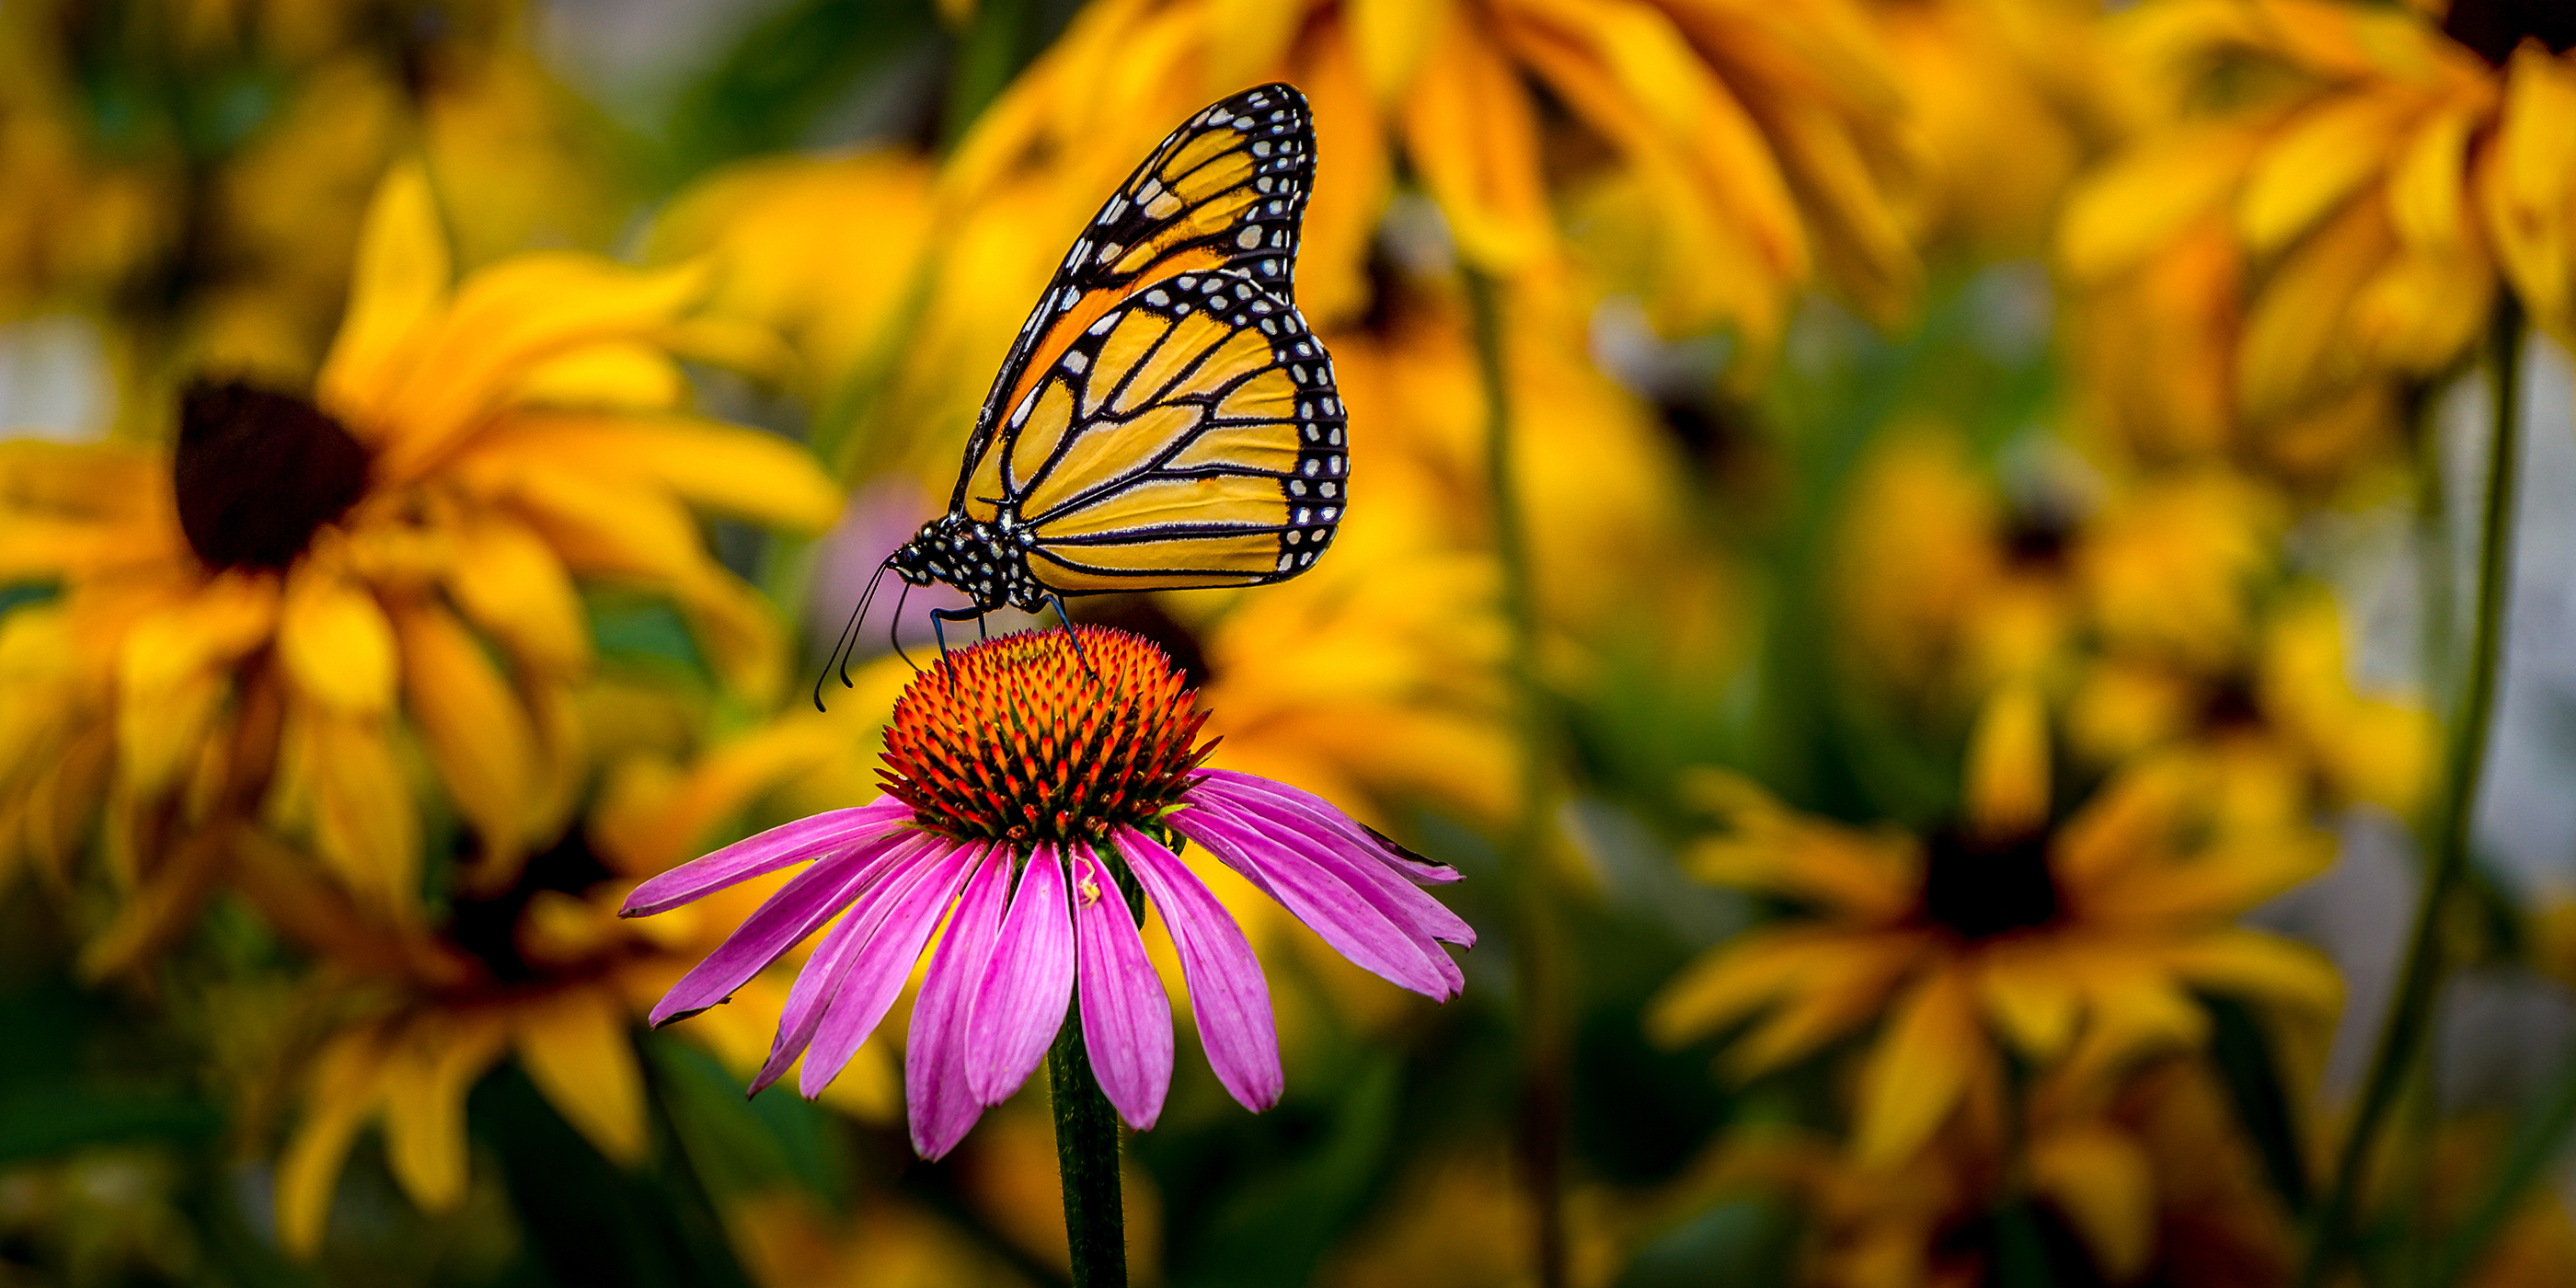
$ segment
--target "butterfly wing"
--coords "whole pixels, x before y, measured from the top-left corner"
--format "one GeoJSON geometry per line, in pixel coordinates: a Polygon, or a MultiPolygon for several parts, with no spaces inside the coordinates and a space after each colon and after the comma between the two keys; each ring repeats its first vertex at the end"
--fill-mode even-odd
{"type": "Polygon", "coordinates": [[[1086,226],[1024,325],[986,398],[966,453],[951,511],[989,519],[997,493],[976,485],[997,471],[1003,415],[1022,404],[1073,342],[1141,286],[1190,271],[1224,270],[1241,276],[1277,301],[1293,303],[1293,265],[1314,167],[1313,123],[1305,97],[1291,86],[1274,82],[1232,95],[1204,109],[1167,138],[1127,179],[1086,226]]]}
{"type": "Polygon", "coordinates": [[[1296,575],[1322,554],[1338,527],[1347,476],[1346,423],[1328,355],[1291,304],[1238,271],[1190,271],[1148,283],[1078,332],[1003,423],[990,480],[1031,535],[1029,568],[1041,583],[1064,594],[1260,584],[1296,575]]]}

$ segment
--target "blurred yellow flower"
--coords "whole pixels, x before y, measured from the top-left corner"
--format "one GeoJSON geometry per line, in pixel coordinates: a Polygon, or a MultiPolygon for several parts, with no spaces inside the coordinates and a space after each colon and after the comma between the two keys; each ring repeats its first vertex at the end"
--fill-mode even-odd
{"type": "Polygon", "coordinates": [[[1746,1077],[1787,1064],[1885,1015],[1859,1071],[1852,1150],[1864,1166],[1888,1166],[1908,1158],[1964,1104],[1998,1096],[2006,1048],[2038,1065],[2112,1074],[2142,1055],[2201,1045],[2209,1025],[2190,988],[2241,994],[2312,1016],[2330,1017],[2340,1002],[2340,979],[2314,952],[2230,923],[2238,913],[2322,870],[2332,847],[2298,820],[2226,819],[2216,807],[2222,765],[2179,754],[2125,766],[2054,831],[2002,837],[1978,821],[1925,837],[1861,831],[1793,814],[1747,780],[1709,772],[1698,781],[1699,795],[1727,830],[1698,844],[1684,860],[1695,876],[1811,904],[1814,914],[1747,933],[1689,966],[1649,1008],[1648,1027],[1661,1041],[1680,1042],[1756,1021],[1732,1046],[1728,1066],[1746,1077]]]}
{"type": "Polygon", "coordinates": [[[13,612],[0,639],[2,709],[21,722],[0,757],[0,868],[30,850],[59,867],[67,841],[107,798],[111,857],[123,882],[170,891],[134,902],[92,956],[103,970],[182,926],[222,858],[218,846],[181,843],[226,819],[258,818],[297,835],[372,908],[412,916],[423,894],[412,738],[480,844],[466,884],[505,886],[529,844],[557,836],[572,805],[581,753],[570,688],[589,663],[589,628],[573,577],[629,582],[669,596],[688,616],[718,674],[746,694],[775,693],[785,664],[775,625],[757,596],[707,554],[688,506],[811,531],[830,522],[840,498],[802,451],[779,440],[680,414],[685,385],[668,351],[705,284],[701,268],[644,273],[575,254],[524,255],[455,283],[425,175],[407,166],[388,177],[371,211],[348,315],[309,398],[235,381],[192,386],[175,456],[125,445],[0,444],[0,581],[58,584],[57,597],[13,612]]]}
{"type": "Polygon", "coordinates": [[[2576,62],[2533,43],[2487,51],[2497,63],[2450,39],[2419,8],[2300,0],[2158,0],[2112,20],[2123,55],[2144,70],[2168,104],[2162,118],[2072,196],[2059,232],[2058,255],[2073,283],[2100,296],[2085,305],[2095,336],[2083,346],[2114,398],[2107,414],[2143,445],[2162,450],[2242,449],[2303,474],[2341,469],[2394,410],[2398,388],[2451,367],[2486,328],[2499,273],[2538,322],[2566,337],[2576,317],[2576,139],[2576,62]]]}
{"type": "Polygon", "coordinates": [[[1485,270],[1508,274],[1549,264],[1561,249],[1556,191],[1606,181],[1622,187],[1648,213],[1649,241],[1623,267],[1668,329],[1732,325],[1761,353],[1775,340],[1791,294],[1820,270],[1876,317],[1893,317],[1910,303],[1919,270],[1891,197],[1917,163],[1898,129],[1899,93],[1865,9],[1844,0],[1793,0],[1782,7],[1625,0],[1454,0],[1416,4],[1334,0],[1268,5],[1221,0],[1114,0],[1085,8],[1065,35],[977,122],[944,183],[967,201],[980,200],[1039,157],[1061,187],[1042,226],[1070,231],[1156,128],[1212,95],[1270,78],[1295,82],[1314,102],[1319,165],[1299,275],[1300,305],[1323,328],[1348,320],[1368,304],[1367,250],[1394,185],[1397,153],[1443,210],[1461,254],[1485,270]]]}

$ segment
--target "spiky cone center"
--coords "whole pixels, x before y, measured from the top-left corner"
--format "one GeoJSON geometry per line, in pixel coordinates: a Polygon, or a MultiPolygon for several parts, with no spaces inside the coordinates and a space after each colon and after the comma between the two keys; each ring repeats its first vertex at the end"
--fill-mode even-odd
{"type": "Polygon", "coordinates": [[[954,651],[916,676],[897,701],[885,737],[885,789],[911,807],[923,825],[961,839],[1089,843],[1119,824],[1145,826],[1180,801],[1194,771],[1215,744],[1192,745],[1206,717],[1163,651],[1139,636],[1103,627],[1008,634],[954,651]]]}

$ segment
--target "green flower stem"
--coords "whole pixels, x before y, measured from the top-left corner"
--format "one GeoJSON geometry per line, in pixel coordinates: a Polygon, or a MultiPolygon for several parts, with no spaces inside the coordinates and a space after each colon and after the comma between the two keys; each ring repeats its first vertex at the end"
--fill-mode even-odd
{"type": "Polygon", "coordinates": [[[2317,1288],[2334,1267],[2374,1154],[2376,1142],[2428,1032],[2444,963],[2441,939],[2444,913],[2467,870],[2476,796],[2490,740],[2512,572],[2512,535],[2518,494],[2520,349],[2524,330],[2519,307],[2509,293],[2503,295],[2491,336],[2495,403],[2486,494],[2483,504],[2473,627],[2465,686],[2450,724],[2441,795],[2430,846],[2430,862],[2394,999],[2326,1196],[2315,1215],[2301,1286],[2317,1288]]]}
{"type": "Polygon", "coordinates": [[[1486,444],[1493,532],[1510,641],[1507,669],[1521,734],[1519,817],[1501,850],[1515,910],[1514,959],[1523,1066],[1518,1109],[1518,1148],[1535,1215],[1533,1255],[1541,1288],[1562,1288],[1568,1278],[1562,1198],[1563,1146],[1568,1098],[1561,976],[1562,951],[1545,845],[1551,810],[1550,772],[1552,740],[1548,700],[1538,676],[1539,622],[1529,538],[1520,503],[1512,447],[1512,419],[1502,329],[1502,283],[1471,266],[1463,270],[1488,417],[1486,444]]]}
{"type": "Polygon", "coordinates": [[[1073,1288],[1125,1288],[1127,1277],[1119,1155],[1119,1122],[1096,1081],[1085,1047],[1076,998],[1047,1058],[1073,1288]]]}

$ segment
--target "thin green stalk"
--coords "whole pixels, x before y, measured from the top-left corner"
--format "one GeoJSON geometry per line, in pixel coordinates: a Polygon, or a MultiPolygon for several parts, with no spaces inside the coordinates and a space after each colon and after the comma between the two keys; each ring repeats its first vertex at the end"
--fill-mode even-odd
{"type": "Polygon", "coordinates": [[[2519,469],[2519,364],[2523,325],[2518,304],[2506,293],[2491,332],[2494,412],[2486,493],[2483,505],[2475,604],[2466,683],[2452,717],[2439,812],[2431,839],[2431,861],[2410,936],[2397,990],[2327,1193],[2314,1218],[2301,1288],[2317,1288],[2336,1263],[2381,1130],[2430,1027],[2434,1003],[2444,966],[2441,939],[2443,914],[2467,870],[2476,798],[2491,732],[2512,573],[2512,538],[2519,469]]]}
{"type": "Polygon", "coordinates": [[[1076,998],[1048,1056],[1050,1088],[1074,1288],[1124,1288],[1127,1280],[1119,1158],[1119,1122],[1096,1081],[1085,1047],[1076,998]]]}
{"type": "Polygon", "coordinates": [[[1547,698],[1538,678],[1539,623],[1529,538],[1519,499],[1512,445],[1512,418],[1502,330],[1502,284],[1472,267],[1463,270],[1488,417],[1486,462],[1502,602],[1511,637],[1507,669],[1521,735],[1519,817],[1501,849],[1515,910],[1516,1007],[1521,1029],[1522,1061],[1518,1132],[1522,1173],[1536,1214],[1533,1255],[1541,1288],[1562,1288],[1568,1277],[1562,1197],[1567,1085],[1559,936],[1544,845],[1550,816],[1549,766],[1552,742],[1547,698]]]}

